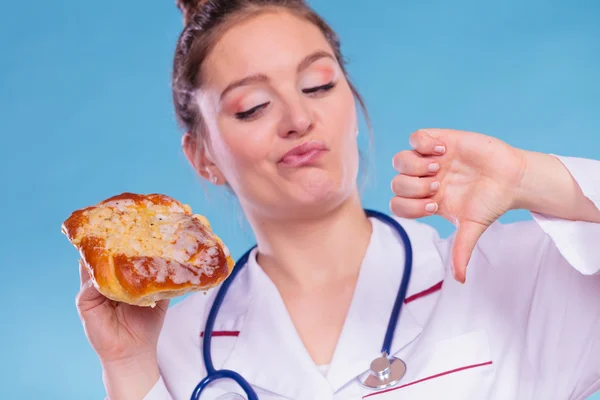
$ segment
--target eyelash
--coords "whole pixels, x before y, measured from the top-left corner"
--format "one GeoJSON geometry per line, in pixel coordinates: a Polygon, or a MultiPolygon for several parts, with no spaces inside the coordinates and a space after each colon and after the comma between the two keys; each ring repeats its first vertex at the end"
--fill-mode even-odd
{"type": "Polygon", "coordinates": [[[335,87],[335,83],[334,82],[330,82],[330,83],[320,86],[312,88],[301,90],[306,94],[314,94],[320,92],[325,92],[330,90],[334,88],[335,87]]]}
{"type": "MultiPolygon", "coordinates": [[[[267,107],[271,102],[267,102],[256,106],[246,111],[236,113],[234,118],[245,121],[251,120],[256,117],[258,112],[267,107]]],[[[302,92],[306,94],[313,95],[317,94],[320,92],[325,92],[329,91],[335,87],[336,83],[330,81],[330,83],[323,85],[307,89],[303,89],[302,92]]]]}
{"type": "Polygon", "coordinates": [[[235,117],[240,120],[245,120],[243,121],[249,120],[256,116],[256,112],[261,110],[270,104],[270,102],[266,102],[266,103],[261,104],[243,112],[239,112],[235,114],[235,117]]]}

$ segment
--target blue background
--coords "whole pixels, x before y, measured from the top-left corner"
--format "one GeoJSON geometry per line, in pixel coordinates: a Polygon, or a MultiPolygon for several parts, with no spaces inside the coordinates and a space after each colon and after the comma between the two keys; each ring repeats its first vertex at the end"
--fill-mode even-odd
{"type": "MultiPolygon", "coordinates": [[[[2,139],[0,163],[3,222],[0,244],[1,292],[3,296],[0,377],[0,398],[100,399],[104,396],[100,367],[84,335],[73,303],[79,283],[76,251],[60,233],[60,225],[71,211],[124,191],[166,193],[186,202],[209,219],[237,257],[252,241],[252,235],[233,198],[200,182],[183,157],[171,103],[170,71],[174,46],[181,27],[181,17],[173,1],[64,1],[3,1],[0,6],[0,132],[2,139]]],[[[566,155],[600,158],[600,23],[599,1],[508,1],[486,2],[470,0],[381,1],[313,0],[313,4],[341,35],[352,78],[367,101],[375,129],[375,146],[364,196],[366,206],[388,211],[393,154],[408,147],[408,134],[420,127],[447,127],[477,131],[501,138],[518,147],[566,155]]],[[[427,220],[446,236],[453,227],[435,216],[427,220]]],[[[529,219],[527,212],[512,212],[504,220],[529,219]]],[[[360,144],[366,144],[367,133],[363,126],[360,144]]]]}

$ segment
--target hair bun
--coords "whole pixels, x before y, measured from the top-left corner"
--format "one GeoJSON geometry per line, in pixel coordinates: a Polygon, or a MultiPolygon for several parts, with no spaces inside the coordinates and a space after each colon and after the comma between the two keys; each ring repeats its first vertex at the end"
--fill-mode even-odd
{"type": "Polygon", "coordinates": [[[178,8],[179,8],[183,15],[184,23],[186,26],[190,22],[194,15],[199,12],[202,8],[210,0],[176,0],[176,4],[178,8]]]}

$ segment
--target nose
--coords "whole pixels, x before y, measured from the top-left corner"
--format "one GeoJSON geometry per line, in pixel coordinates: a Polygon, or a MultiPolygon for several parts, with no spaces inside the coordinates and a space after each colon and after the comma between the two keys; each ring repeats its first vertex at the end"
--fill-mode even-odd
{"type": "Polygon", "coordinates": [[[280,136],[284,137],[297,136],[304,136],[312,130],[314,123],[312,114],[310,108],[302,101],[305,99],[299,99],[286,102],[286,108],[280,128],[280,136]]]}

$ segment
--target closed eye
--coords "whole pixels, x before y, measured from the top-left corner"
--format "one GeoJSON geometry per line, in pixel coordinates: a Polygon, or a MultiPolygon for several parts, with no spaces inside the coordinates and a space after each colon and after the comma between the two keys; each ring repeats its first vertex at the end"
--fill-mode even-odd
{"type": "Polygon", "coordinates": [[[308,94],[312,94],[320,92],[325,92],[330,90],[334,88],[336,84],[334,82],[330,82],[330,83],[323,85],[311,88],[305,89],[302,90],[303,93],[308,94]]]}
{"type": "Polygon", "coordinates": [[[270,102],[266,102],[266,103],[261,104],[254,107],[248,110],[241,112],[235,113],[235,117],[240,120],[249,120],[257,116],[258,112],[265,108],[266,107],[270,104],[270,102]]]}

